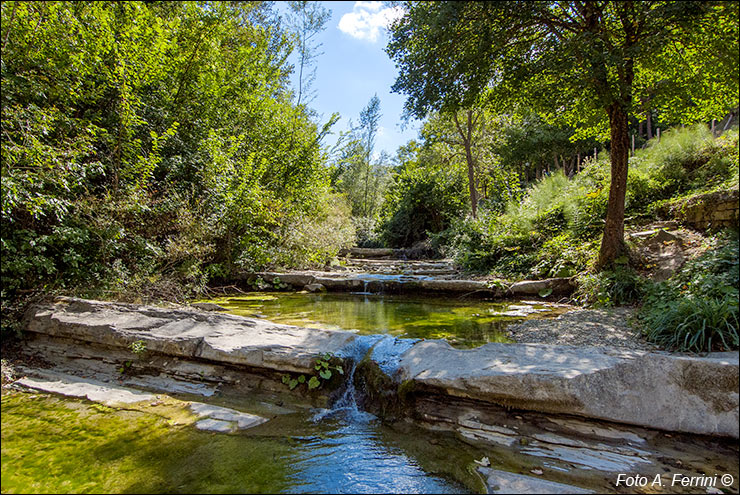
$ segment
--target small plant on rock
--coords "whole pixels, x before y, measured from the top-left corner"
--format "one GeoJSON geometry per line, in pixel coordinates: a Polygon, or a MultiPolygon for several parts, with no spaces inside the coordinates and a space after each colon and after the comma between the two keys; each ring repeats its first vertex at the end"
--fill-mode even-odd
{"type": "MultiPolygon", "coordinates": [[[[146,342],[142,340],[136,340],[129,345],[129,349],[139,358],[147,351],[146,342]]],[[[123,365],[117,370],[122,374],[131,368],[133,362],[132,360],[128,360],[123,363],[123,365]]]]}
{"type": "Polygon", "coordinates": [[[138,340],[133,342],[129,345],[129,348],[135,355],[140,356],[147,350],[146,343],[142,340],[138,340]]]}
{"type": "Polygon", "coordinates": [[[294,377],[288,374],[282,375],[282,383],[288,386],[290,390],[294,390],[298,385],[306,383],[309,391],[320,387],[324,383],[329,381],[333,375],[333,371],[343,376],[344,372],[341,359],[330,353],[326,353],[317,359],[314,364],[314,370],[318,373],[308,379],[304,374],[294,377]]]}

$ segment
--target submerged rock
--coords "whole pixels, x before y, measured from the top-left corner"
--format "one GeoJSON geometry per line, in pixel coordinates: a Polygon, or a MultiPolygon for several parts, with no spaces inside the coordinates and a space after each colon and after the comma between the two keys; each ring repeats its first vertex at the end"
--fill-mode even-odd
{"type": "Polygon", "coordinates": [[[203,310],[208,311],[228,311],[227,308],[214,303],[202,302],[191,303],[192,307],[203,310]]]}
{"type": "MultiPolygon", "coordinates": [[[[75,376],[51,370],[33,370],[33,376],[27,376],[15,381],[17,385],[42,391],[66,396],[82,398],[112,407],[124,407],[142,410],[146,410],[148,406],[156,406],[162,404],[162,396],[157,396],[153,394],[126,387],[105,383],[92,379],[75,376]]],[[[239,429],[247,429],[266,422],[267,418],[224,407],[198,402],[179,401],[169,398],[168,403],[177,404],[177,408],[184,410],[186,407],[199,418],[203,418],[195,423],[196,428],[203,430],[228,433],[239,429]]]]}
{"type": "Polygon", "coordinates": [[[155,395],[137,390],[110,384],[91,379],[72,376],[46,370],[38,370],[35,377],[24,377],[14,382],[19,385],[47,392],[73,397],[84,398],[110,406],[122,404],[131,404],[153,400],[155,395]]]}
{"type": "Polygon", "coordinates": [[[494,469],[486,467],[478,467],[478,471],[483,475],[486,481],[487,492],[493,494],[583,494],[594,493],[593,491],[569,485],[545,480],[533,477],[494,469]]]}

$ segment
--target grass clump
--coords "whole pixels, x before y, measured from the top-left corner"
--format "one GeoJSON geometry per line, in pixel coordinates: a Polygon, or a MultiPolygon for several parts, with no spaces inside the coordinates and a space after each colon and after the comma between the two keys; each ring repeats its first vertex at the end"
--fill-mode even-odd
{"type": "Polygon", "coordinates": [[[719,236],[713,240],[713,247],[696,259],[690,261],[670,280],[649,286],[638,316],[646,338],[670,350],[700,352],[735,350],[739,348],[738,329],[738,234],[736,230],[719,236]]]}
{"type": "Polygon", "coordinates": [[[649,283],[646,279],[637,274],[634,270],[625,265],[617,265],[611,270],[595,273],[583,273],[578,278],[578,290],[573,299],[582,304],[588,304],[598,307],[609,307],[635,304],[641,300],[649,283]]]}

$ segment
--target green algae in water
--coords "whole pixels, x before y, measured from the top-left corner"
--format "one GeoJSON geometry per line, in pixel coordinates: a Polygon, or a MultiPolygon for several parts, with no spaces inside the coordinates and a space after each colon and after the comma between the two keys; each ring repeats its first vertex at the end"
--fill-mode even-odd
{"type": "MultiPolygon", "coordinates": [[[[2,492],[7,493],[197,493],[357,492],[376,493],[406,491],[413,493],[459,493],[465,490],[459,485],[428,473],[416,458],[407,454],[398,435],[389,444],[387,429],[376,421],[356,423],[337,418],[316,423],[305,413],[283,414],[257,427],[230,435],[198,431],[192,426],[172,426],[159,416],[138,411],[118,410],[80,400],[22,393],[14,393],[2,397],[2,492]]],[[[437,457],[450,459],[449,454],[437,453],[437,457]]]]}
{"type": "Polygon", "coordinates": [[[82,401],[24,394],[2,396],[2,489],[3,493],[225,493],[252,493],[281,491],[287,486],[286,477],[289,467],[285,459],[290,451],[289,439],[276,438],[248,438],[238,435],[222,435],[199,431],[191,426],[172,427],[161,417],[133,411],[107,411],[82,401]]]}
{"type": "MultiPolygon", "coordinates": [[[[385,333],[399,337],[427,339],[447,339],[453,346],[461,348],[475,347],[491,342],[511,342],[506,333],[505,327],[524,318],[504,315],[513,303],[495,303],[482,301],[435,297],[417,297],[402,295],[376,295],[285,293],[257,293],[244,296],[225,297],[208,301],[224,306],[229,313],[243,316],[262,317],[274,322],[316,328],[357,331],[361,335],[385,333]]],[[[540,314],[547,316],[559,314],[557,309],[543,305],[533,305],[536,310],[548,310],[540,314]]]]}

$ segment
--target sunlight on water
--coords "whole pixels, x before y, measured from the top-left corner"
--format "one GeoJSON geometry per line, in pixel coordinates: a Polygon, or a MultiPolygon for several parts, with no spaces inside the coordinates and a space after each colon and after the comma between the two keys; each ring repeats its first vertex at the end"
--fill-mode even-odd
{"type": "MultiPolygon", "coordinates": [[[[199,431],[191,426],[172,426],[156,415],[127,411],[118,411],[85,401],[23,393],[2,397],[2,493],[9,493],[309,493],[460,493],[467,491],[459,484],[428,473],[413,456],[398,445],[408,435],[392,432],[368,413],[362,421],[341,411],[320,422],[313,422],[309,411],[282,415],[265,424],[238,434],[218,434],[199,431]]],[[[437,452],[436,458],[459,456],[451,452],[437,452]]]]}
{"type": "Polygon", "coordinates": [[[321,294],[299,293],[256,293],[243,296],[224,297],[207,301],[226,307],[229,313],[245,316],[265,318],[273,322],[316,328],[354,331],[362,335],[379,334],[389,334],[398,337],[418,339],[446,339],[455,347],[466,348],[479,346],[489,342],[511,342],[505,330],[506,326],[526,318],[556,316],[563,312],[563,308],[535,302],[490,302],[467,299],[395,295],[327,293],[321,294]]]}

